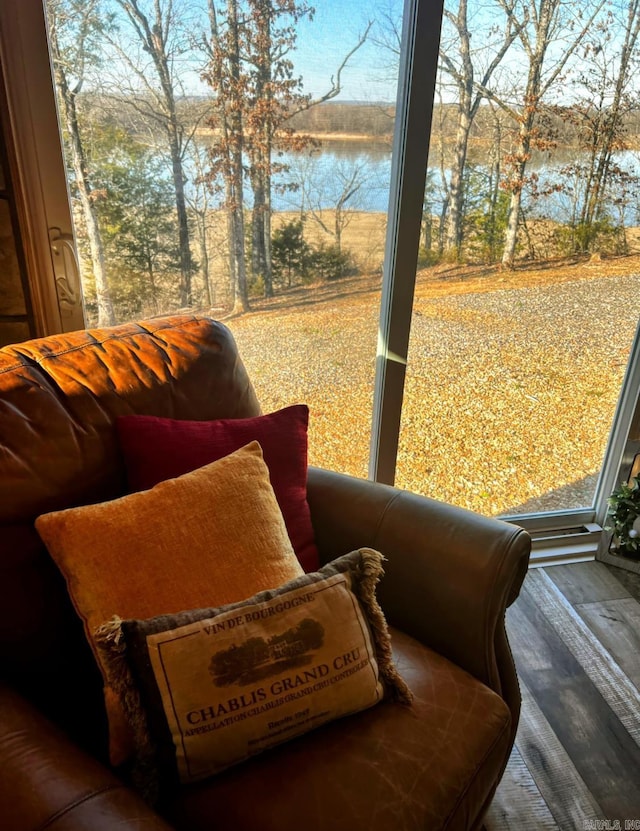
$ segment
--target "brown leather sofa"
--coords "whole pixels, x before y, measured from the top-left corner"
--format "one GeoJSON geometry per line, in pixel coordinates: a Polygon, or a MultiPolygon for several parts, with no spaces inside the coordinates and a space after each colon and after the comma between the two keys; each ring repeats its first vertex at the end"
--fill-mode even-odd
{"type": "Polygon", "coordinates": [[[405,831],[479,828],[510,753],[519,714],[520,694],[504,627],[504,610],[516,597],[529,561],[529,539],[524,530],[432,500],[324,470],[309,470],[308,495],[320,555],[325,561],[364,545],[381,550],[389,560],[378,593],[392,629],[396,662],[416,697],[410,709],[389,702],[319,729],[246,762],[209,781],[165,795],[163,819],[140,799],[106,763],[106,730],[100,678],[63,582],[32,525],[39,513],[119,496],[126,487],[113,424],[118,414],[143,413],[189,420],[258,415],[259,405],[228,329],[206,318],[183,316],[46,338],[0,349],[0,796],[0,827],[5,831],[108,831],[176,829],[223,831],[336,831],[405,831]]]}

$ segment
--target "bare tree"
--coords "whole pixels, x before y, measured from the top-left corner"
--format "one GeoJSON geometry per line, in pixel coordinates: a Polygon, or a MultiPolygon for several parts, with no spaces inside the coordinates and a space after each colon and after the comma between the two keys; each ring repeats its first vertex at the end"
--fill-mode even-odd
{"type": "Polygon", "coordinates": [[[638,62],[637,46],[640,33],[640,0],[626,0],[626,6],[618,5],[594,31],[585,50],[585,59],[589,62],[580,77],[588,97],[569,111],[574,124],[578,126],[581,143],[588,153],[588,160],[584,172],[584,200],[579,222],[586,232],[583,236],[583,247],[588,248],[591,237],[590,232],[602,209],[603,193],[612,172],[617,170],[613,160],[613,153],[626,148],[625,123],[629,114],[640,107],[640,98],[637,90],[629,90],[630,80],[637,78],[638,62]],[[618,35],[622,33],[622,38],[614,37],[612,30],[618,35]]]}
{"type": "Polygon", "coordinates": [[[569,61],[593,24],[605,1],[599,0],[586,15],[584,3],[577,4],[568,0],[496,0],[512,23],[527,62],[527,75],[521,106],[511,106],[505,98],[484,87],[483,91],[511,115],[518,127],[514,150],[511,156],[511,175],[505,185],[511,195],[502,264],[512,268],[516,249],[523,191],[527,167],[532,150],[540,138],[536,124],[544,98],[559,80],[569,61]],[[547,60],[552,44],[561,47],[553,51],[550,62],[547,60]]]}
{"type": "Polygon", "coordinates": [[[180,261],[180,282],[179,293],[181,306],[190,306],[192,302],[192,275],[194,269],[190,245],[188,217],[185,194],[184,151],[191,137],[178,113],[177,102],[181,87],[178,67],[181,62],[177,59],[187,51],[186,37],[180,42],[179,16],[172,0],[150,0],[145,5],[145,0],[114,0],[125,12],[135,35],[145,54],[151,58],[153,73],[148,72],[148,67],[135,59],[127,44],[120,39],[111,39],[112,45],[147,95],[131,94],[126,97],[127,106],[133,107],[145,118],[150,119],[161,127],[165,137],[171,163],[178,229],[180,261]]]}
{"type": "Polygon", "coordinates": [[[249,310],[245,249],[245,233],[243,175],[244,132],[243,115],[246,104],[247,76],[243,71],[240,49],[240,22],[237,0],[226,0],[226,19],[220,22],[214,0],[208,0],[209,22],[210,27],[209,64],[203,76],[215,93],[214,114],[208,122],[214,133],[214,139],[209,149],[210,167],[207,179],[213,189],[219,187],[218,183],[222,178],[229,239],[229,266],[233,295],[233,311],[237,313],[249,310]]]}
{"type": "Polygon", "coordinates": [[[517,36],[520,26],[516,24],[512,15],[506,15],[502,31],[495,25],[480,38],[481,43],[478,49],[472,50],[468,4],[467,0],[458,0],[457,9],[453,11],[445,8],[444,15],[453,28],[454,36],[452,43],[444,42],[440,50],[441,67],[453,80],[456,93],[456,131],[453,147],[448,193],[448,206],[444,246],[445,250],[459,255],[463,233],[463,209],[465,197],[465,172],[470,132],[484,95],[483,90],[487,88],[495,71],[501,63],[517,36]],[[499,34],[498,42],[494,45],[490,41],[495,33],[499,34]],[[453,57],[455,50],[458,54],[456,61],[453,57]]]}
{"type": "Polygon", "coordinates": [[[50,0],[47,4],[50,44],[54,74],[64,127],[67,135],[75,181],[87,234],[96,292],[98,315],[98,325],[110,325],[116,322],[106,274],[104,250],[96,209],[97,192],[92,183],[78,107],[78,98],[84,83],[88,64],[93,53],[89,42],[101,28],[97,0],[50,0]]]}
{"type": "Polygon", "coordinates": [[[322,174],[307,178],[303,184],[305,199],[304,203],[313,218],[326,234],[331,237],[338,251],[342,251],[342,235],[344,230],[348,225],[353,217],[353,202],[366,183],[365,168],[365,163],[355,163],[351,165],[339,164],[333,168],[332,179],[337,187],[331,192],[327,189],[325,178],[322,174]],[[330,203],[333,214],[332,221],[328,220],[325,210],[330,203]]]}

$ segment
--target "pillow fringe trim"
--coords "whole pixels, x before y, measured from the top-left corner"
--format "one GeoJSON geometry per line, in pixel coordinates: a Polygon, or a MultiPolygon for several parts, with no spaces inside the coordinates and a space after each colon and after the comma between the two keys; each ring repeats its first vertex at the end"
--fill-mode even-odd
{"type": "Polygon", "coordinates": [[[376,597],[376,587],[384,573],[382,564],[385,558],[380,552],[367,548],[360,548],[359,552],[360,556],[360,571],[357,590],[358,598],[365,610],[375,643],[379,673],[395,700],[409,706],[413,700],[413,695],[408,686],[397,670],[392,653],[388,625],[382,609],[379,604],[376,597]]]}
{"type": "Polygon", "coordinates": [[[94,635],[97,646],[109,656],[109,671],[107,681],[118,695],[125,711],[132,731],[136,750],[136,761],[131,771],[131,779],[133,784],[149,804],[154,805],[158,802],[160,789],[157,773],[157,749],[152,741],[145,710],[136,684],[127,659],[127,645],[122,629],[122,619],[115,616],[95,630],[94,635]]]}

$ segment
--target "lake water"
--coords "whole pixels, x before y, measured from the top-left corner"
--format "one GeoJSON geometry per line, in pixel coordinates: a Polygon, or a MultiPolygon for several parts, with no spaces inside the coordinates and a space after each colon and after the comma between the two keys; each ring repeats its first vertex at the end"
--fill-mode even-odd
{"type": "Polygon", "coordinates": [[[349,142],[330,142],[318,149],[305,153],[285,153],[276,160],[290,166],[287,173],[276,176],[274,180],[276,187],[273,197],[273,208],[278,211],[302,211],[335,208],[342,195],[351,192],[350,196],[345,203],[345,207],[354,210],[386,213],[388,209],[392,149],[384,145],[367,145],[349,142]],[[295,189],[286,188],[293,183],[295,189]]]}
{"type": "MultiPolygon", "coordinates": [[[[273,197],[274,210],[296,212],[331,208],[335,208],[342,194],[352,193],[345,203],[346,209],[387,213],[391,170],[391,148],[383,144],[375,145],[347,142],[326,142],[322,147],[310,153],[284,153],[277,160],[289,166],[289,173],[277,175],[274,179],[276,187],[273,197]]],[[[541,216],[562,222],[570,222],[572,194],[580,189],[582,182],[581,174],[570,175],[562,169],[573,162],[580,161],[580,156],[567,151],[556,151],[552,159],[541,155],[532,158],[527,172],[537,174],[540,192],[558,181],[564,185],[564,192],[534,199],[525,191],[524,207],[534,216],[541,216]]],[[[638,223],[637,204],[640,199],[640,189],[637,182],[629,182],[626,203],[625,224],[629,225],[638,223]]],[[[640,161],[638,153],[627,151],[615,154],[615,163],[635,177],[640,178],[640,161]]],[[[433,214],[438,214],[442,204],[443,193],[440,184],[440,172],[435,168],[431,168],[430,200],[433,214]]],[[[620,206],[612,203],[611,210],[617,220],[620,206]]],[[[482,172],[483,166],[478,163],[477,168],[482,172]]],[[[247,193],[249,205],[251,196],[247,193]]]]}

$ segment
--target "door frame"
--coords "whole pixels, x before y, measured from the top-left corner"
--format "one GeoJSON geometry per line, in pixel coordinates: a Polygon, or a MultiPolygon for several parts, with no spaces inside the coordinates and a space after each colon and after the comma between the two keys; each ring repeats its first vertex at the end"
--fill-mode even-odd
{"type": "Polygon", "coordinates": [[[0,6],[0,53],[5,79],[7,110],[4,121],[8,131],[5,140],[9,146],[18,217],[24,248],[28,280],[33,306],[36,333],[39,337],[85,327],[81,295],[76,290],[77,275],[73,274],[74,264],[69,255],[69,242],[74,240],[69,195],[58,123],[55,95],[47,39],[43,0],[4,0],[0,6]],[[68,303],[69,292],[64,293],[65,302],[61,302],[58,289],[74,281],[75,302],[68,303]]]}

